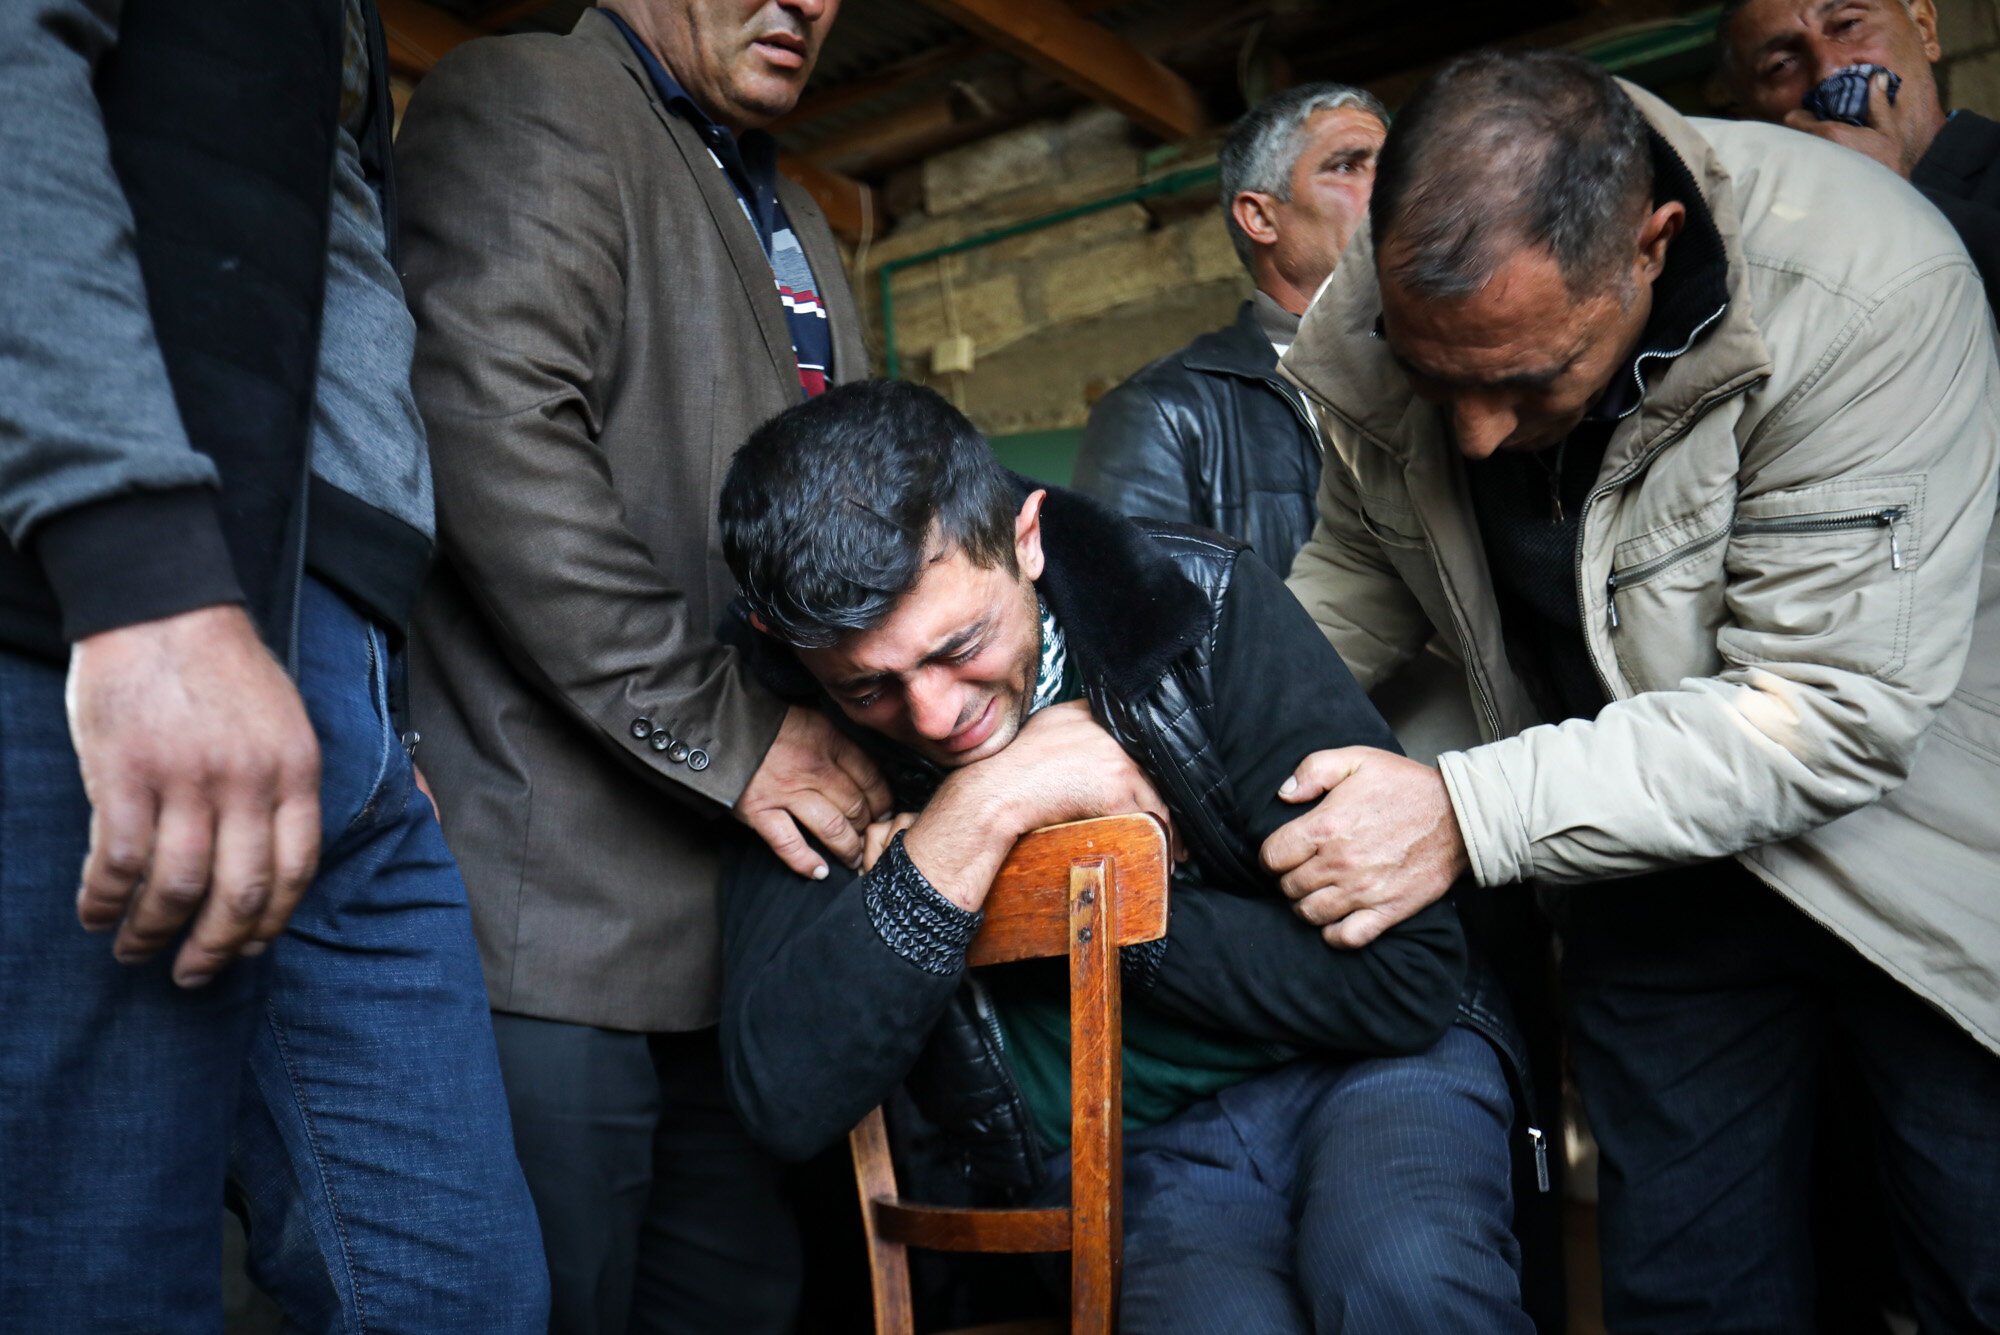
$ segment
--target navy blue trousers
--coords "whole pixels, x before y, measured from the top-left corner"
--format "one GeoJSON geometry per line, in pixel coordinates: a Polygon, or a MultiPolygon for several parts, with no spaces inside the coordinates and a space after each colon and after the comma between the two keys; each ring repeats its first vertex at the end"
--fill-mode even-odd
{"type": "Polygon", "coordinates": [[[1601,1151],[1599,1216],[1606,1324],[1637,1335],[1817,1331],[1807,1180],[1821,1059],[1837,1045],[1852,1055],[1872,1107],[1864,1110],[1888,1198],[1890,1231],[1924,1331],[2000,1331],[2000,1058],[1737,865],[1722,862],[1571,893],[1563,928],[1572,1051],[1584,1104],[1601,1151]]]}
{"type": "Polygon", "coordinates": [[[328,590],[309,580],[302,600],[300,687],[323,751],[320,870],[285,932],[263,956],[230,964],[207,988],[184,992],[170,982],[171,949],[135,968],[115,963],[108,938],[83,931],[74,906],[90,816],[64,719],[62,668],[0,653],[0,1302],[0,1327],[23,1332],[213,1332],[221,1327],[221,1212],[226,1190],[247,1219],[252,1275],[284,1308],[288,1330],[421,1335],[540,1335],[547,1322],[547,1282],[531,1200],[515,1157],[464,886],[387,715],[385,637],[328,590]]]}
{"type": "MultiPolygon", "coordinates": [[[[1430,1052],[1418,1056],[1338,1062],[1306,1058],[1233,1087],[1166,1122],[1126,1137],[1121,1329],[1138,1335],[1378,1335],[1463,1331],[1494,1335],[1533,1330],[1520,1305],[1519,1249],[1511,1230],[1510,1097],[1498,1056],[1476,1033],[1454,1027],[1430,1052]]],[[[1068,1194],[1065,1159],[1049,1197],[1068,1194]]]]}

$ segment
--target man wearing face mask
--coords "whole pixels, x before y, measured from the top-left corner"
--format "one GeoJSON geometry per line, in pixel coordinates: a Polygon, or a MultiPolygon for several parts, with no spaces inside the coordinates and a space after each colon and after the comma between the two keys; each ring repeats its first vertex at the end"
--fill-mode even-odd
{"type": "Polygon", "coordinates": [[[1220,153],[1219,174],[1224,216],[1235,249],[1258,289],[1233,323],[1140,370],[1095,405],[1077,462],[1076,487],[1128,515],[1200,524],[1247,542],[1272,569],[1284,572],[1311,531],[1321,462],[1317,439],[1303,396],[1277,374],[1277,359],[1291,345],[1304,312],[1366,212],[1376,155],[1386,131],[1387,111],[1373,95],[1339,83],[1313,83],[1281,92],[1252,109],[1233,128],[1220,153]]]}
{"type": "Polygon", "coordinates": [[[810,199],[775,173],[775,142],[759,129],[795,104],[835,15],[838,0],[614,0],[584,13],[573,33],[475,40],[440,62],[414,98],[399,137],[406,287],[419,326],[413,385],[434,446],[441,556],[414,614],[412,712],[447,836],[464,863],[518,1150],[543,1227],[557,1332],[789,1330],[799,1286],[797,1244],[774,1162],[748,1141],[723,1098],[714,1026],[717,1014],[716,858],[732,814],[769,841],[794,875],[827,876],[823,853],[858,861],[862,831],[887,800],[872,764],[814,713],[785,708],[712,635],[733,590],[714,535],[714,496],[729,452],[763,419],[867,368],[858,322],[831,232],[810,199]]]}
{"type": "Polygon", "coordinates": [[[1483,888],[1530,880],[1557,887],[1571,1048],[1602,1158],[1600,1219],[1607,1325],[1629,1331],[1814,1329],[1805,1183],[1814,1082],[1825,1045],[1850,1047],[1885,1132],[1877,1141],[1900,1259],[1924,1329],[1989,1329],[2000,1323],[2000,1199],[2000,832],[2000,542],[1994,535],[2000,384],[1983,284],[1943,217],[1851,152],[1764,124],[1691,121],[1573,56],[1480,54],[1452,63],[1410,101],[1384,144],[1368,228],[1315,304],[1283,366],[1312,394],[1329,446],[1318,525],[1289,582],[1365,686],[1394,671],[1436,633],[1456,644],[1486,741],[1427,765],[1354,747],[1309,758],[1289,796],[1320,805],[1267,840],[1262,854],[1300,910],[1337,942],[1360,945],[1468,873],[1483,888]]]}
{"type": "Polygon", "coordinates": [[[1945,112],[1932,65],[1942,55],[1934,0],[1731,0],[1723,5],[1717,31],[1722,75],[1744,114],[1813,134],[1870,156],[1915,185],[1948,218],[1985,278],[1990,300],[2000,289],[2000,144],[2000,124],[1966,110],[1945,112]],[[1842,81],[1859,81],[1846,92],[1850,105],[1839,105],[1842,81]]]}

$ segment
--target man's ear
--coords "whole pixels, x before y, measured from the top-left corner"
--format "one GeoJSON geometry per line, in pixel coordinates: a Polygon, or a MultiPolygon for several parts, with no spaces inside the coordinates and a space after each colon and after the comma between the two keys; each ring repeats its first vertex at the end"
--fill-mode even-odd
{"type": "Polygon", "coordinates": [[[1045,490],[1035,490],[1026,498],[1016,520],[1015,552],[1018,568],[1029,581],[1037,580],[1045,567],[1040,530],[1041,505],[1047,494],[1045,490]]]}
{"type": "Polygon", "coordinates": [[[1634,266],[1635,278],[1649,285],[1657,279],[1664,266],[1669,246],[1686,222],[1686,206],[1678,201],[1670,201],[1655,208],[1644,221],[1638,233],[1634,266]]]}
{"type": "Polygon", "coordinates": [[[1275,221],[1275,197],[1264,193],[1246,190],[1237,193],[1231,203],[1231,213],[1239,228],[1254,242],[1261,245],[1275,245],[1279,237],[1275,221]]]}
{"type": "Polygon", "coordinates": [[[1938,18],[1933,0],[1909,0],[1907,9],[1921,36],[1926,59],[1933,65],[1942,58],[1942,48],[1938,33],[1938,18]]]}

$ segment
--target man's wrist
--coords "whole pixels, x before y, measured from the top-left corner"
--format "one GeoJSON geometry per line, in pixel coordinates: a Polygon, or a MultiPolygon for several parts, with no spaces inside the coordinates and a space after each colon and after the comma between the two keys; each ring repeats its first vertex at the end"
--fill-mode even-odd
{"type": "Polygon", "coordinates": [[[907,853],[938,892],[966,911],[980,911],[992,879],[1020,834],[1018,805],[982,781],[971,769],[950,776],[903,837],[907,853]]]}
{"type": "Polygon", "coordinates": [[[864,906],[877,933],[893,952],[926,972],[948,976],[963,967],[966,952],[984,919],[978,909],[968,909],[940,891],[907,854],[903,834],[898,834],[865,880],[864,906]]]}

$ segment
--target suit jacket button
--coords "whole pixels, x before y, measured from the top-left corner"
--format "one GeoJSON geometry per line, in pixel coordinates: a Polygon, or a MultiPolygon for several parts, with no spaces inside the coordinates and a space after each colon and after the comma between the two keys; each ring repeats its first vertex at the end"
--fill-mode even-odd
{"type": "Polygon", "coordinates": [[[690,769],[698,772],[706,769],[709,764],[709,755],[703,750],[698,748],[690,751],[687,760],[690,769]]]}
{"type": "Polygon", "coordinates": [[[690,750],[684,743],[675,742],[668,751],[669,759],[675,763],[683,763],[689,758],[690,750]]]}
{"type": "Polygon", "coordinates": [[[648,741],[651,748],[657,752],[664,752],[676,743],[664,728],[653,733],[648,741]]]}
{"type": "Polygon", "coordinates": [[[653,732],[653,725],[651,719],[644,717],[638,717],[633,720],[630,726],[630,732],[633,738],[644,741],[653,732]]]}

